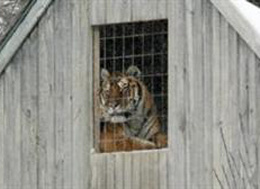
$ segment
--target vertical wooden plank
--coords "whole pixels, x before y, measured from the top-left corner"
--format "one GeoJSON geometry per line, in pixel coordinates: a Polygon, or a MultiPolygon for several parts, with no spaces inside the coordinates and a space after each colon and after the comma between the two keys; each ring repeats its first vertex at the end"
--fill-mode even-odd
{"type": "Polygon", "coordinates": [[[37,146],[38,140],[37,136],[38,128],[38,29],[36,28],[30,36],[29,36],[22,49],[23,53],[23,63],[19,62],[21,66],[21,121],[21,169],[21,188],[37,188],[37,163],[38,159],[37,146]]]}
{"type": "Polygon", "coordinates": [[[204,45],[203,52],[204,62],[203,71],[204,75],[203,82],[204,104],[204,143],[205,153],[204,151],[205,157],[204,162],[205,166],[204,173],[205,178],[204,179],[204,187],[209,188],[213,188],[213,174],[212,170],[213,164],[213,139],[212,141],[213,135],[213,85],[212,87],[213,81],[213,45],[212,40],[213,36],[212,15],[212,10],[213,8],[211,3],[207,0],[203,0],[203,38],[203,47],[204,45]]]}
{"type": "Polygon", "coordinates": [[[232,182],[233,187],[237,188],[241,188],[241,180],[239,170],[239,152],[238,154],[240,144],[240,140],[239,115],[239,111],[237,106],[238,102],[238,53],[237,34],[232,27],[229,26],[228,45],[228,52],[229,76],[228,80],[229,86],[229,108],[228,112],[229,118],[229,123],[227,127],[231,127],[231,133],[230,135],[231,139],[229,140],[231,144],[228,154],[229,162],[229,166],[231,170],[232,168],[232,182]]]}
{"type": "MultiPolygon", "coordinates": [[[[72,140],[73,168],[72,172],[73,178],[73,188],[80,189],[84,189],[90,187],[91,170],[90,169],[90,151],[92,147],[93,123],[93,74],[92,37],[92,31],[90,25],[90,9],[91,1],[81,0],[73,0],[71,1],[73,9],[71,10],[72,16],[72,44],[71,49],[72,57],[71,64],[73,64],[72,69],[72,119],[72,140]]],[[[97,14],[102,14],[102,12],[97,12],[97,14]]]]}
{"type": "Polygon", "coordinates": [[[116,153],[115,156],[115,189],[120,189],[124,188],[124,161],[123,155],[121,154],[116,153]]]}
{"type": "Polygon", "coordinates": [[[65,182],[64,173],[65,165],[64,167],[65,157],[64,153],[65,149],[63,145],[65,132],[64,130],[66,126],[64,123],[70,121],[65,116],[65,101],[66,95],[64,89],[66,84],[65,81],[67,76],[66,73],[67,55],[64,51],[66,48],[66,37],[63,32],[66,30],[68,31],[65,26],[66,22],[64,22],[65,19],[60,17],[63,11],[65,11],[65,7],[66,1],[59,1],[59,0],[55,2],[54,7],[54,54],[55,52],[54,61],[54,86],[55,86],[54,90],[55,95],[54,108],[55,106],[54,115],[55,139],[54,143],[55,153],[55,188],[64,188],[64,180],[65,182]]]}
{"type": "Polygon", "coordinates": [[[96,154],[92,154],[90,159],[91,163],[91,186],[90,184],[91,189],[96,189],[100,188],[99,183],[99,177],[100,179],[99,170],[99,165],[98,167],[99,160],[99,156],[96,154]]]}
{"type": "Polygon", "coordinates": [[[54,113],[55,92],[54,75],[55,68],[54,59],[54,28],[53,7],[50,7],[44,17],[39,24],[39,79],[39,118],[38,139],[39,145],[38,152],[39,156],[38,163],[38,189],[55,188],[55,136],[54,113]]]}
{"type": "Polygon", "coordinates": [[[238,44],[238,76],[238,101],[239,107],[238,105],[240,124],[239,122],[240,132],[240,139],[239,158],[239,162],[241,174],[241,187],[246,188],[250,187],[249,186],[248,179],[247,180],[248,174],[247,176],[248,159],[249,151],[247,144],[247,135],[249,123],[248,105],[249,101],[248,96],[248,57],[249,51],[244,41],[240,38],[239,37],[238,44]]]}
{"type": "Polygon", "coordinates": [[[111,154],[107,156],[106,165],[107,167],[106,174],[107,172],[106,176],[107,178],[106,177],[107,181],[107,189],[115,189],[115,184],[116,186],[115,179],[115,155],[113,154],[111,154]]]}
{"type": "Polygon", "coordinates": [[[260,139],[260,126],[259,128],[260,120],[260,84],[260,59],[259,57],[255,57],[256,59],[255,69],[256,71],[256,81],[257,85],[256,90],[256,122],[258,126],[257,131],[258,138],[257,141],[257,146],[256,150],[257,150],[256,154],[258,158],[258,167],[257,172],[254,179],[255,179],[258,187],[260,186],[260,178],[259,180],[260,172],[260,139]]]}
{"type": "Polygon", "coordinates": [[[188,103],[185,104],[187,121],[186,119],[186,123],[187,125],[186,127],[187,129],[185,130],[186,134],[185,138],[186,146],[185,152],[187,157],[186,158],[186,167],[187,179],[185,182],[187,188],[190,188],[193,184],[191,180],[191,176],[190,171],[191,173],[190,166],[191,168],[190,156],[191,152],[189,147],[192,143],[192,138],[190,138],[191,134],[190,133],[192,132],[190,128],[193,123],[192,116],[192,110],[194,105],[192,97],[194,92],[193,91],[194,87],[192,82],[194,78],[193,61],[194,57],[193,40],[193,29],[194,31],[193,24],[193,20],[194,6],[191,0],[186,0],[185,3],[185,8],[188,10],[185,18],[186,18],[185,22],[186,26],[187,44],[187,57],[188,55],[186,66],[187,81],[188,85],[187,90],[187,99],[188,103]]]}
{"type": "Polygon", "coordinates": [[[4,152],[5,155],[4,160],[4,188],[19,188],[21,185],[21,173],[22,175],[21,168],[21,123],[20,125],[21,117],[20,119],[21,111],[20,113],[21,107],[21,98],[20,100],[21,95],[20,70],[22,62],[21,63],[22,57],[22,51],[19,51],[16,55],[9,67],[6,69],[5,76],[5,103],[4,108],[6,111],[6,125],[4,133],[4,147],[5,145],[4,152]]]}
{"type": "Polygon", "coordinates": [[[192,119],[192,123],[190,126],[191,130],[188,131],[192,142],[190,148],[194,148],[190,150],[191,153],[189,157],[191,162],[190,166],[191,182],[193,183],[190,187],[199,189],[207,186],[205,184],[206,175],[208,175],[208,172],[206,172],[205,161],[205,156],[206,150],[204,145],[200,147],[201,142],[201,138],[205,138],[204,127],[205,116],[204,118],[205,111],[204,107],[205,99],[205,94],[203,90],[204,79],[205,75],[204,70],[203,71],[205,61],[204,60],[203,51],[205,47],[203,45],[203,6],[204,0],[193,1],[195,3],[194,7],[193,28],[194,26],[193,35],[193,41],[192,45],[194,50],[194,54],[192,64],[193,74],[193,80],[190,86],[190,91],[193,85],[194,89],[193,90],[193,96],[192,100],[194,104],[193,107],[191,102],[191,111],[192,116],[194,116],[192,119]]]}
{"type": "Polygon", "coordinates": [[[98,174],[97,159],[96,155],[94,154],[92,154],[90,158],[91,170],[91,178],[90,189],[97,189],[98,187],[97,181],[99,176],[98,174]]]}
{"type": "Polygon", "coordinates": [[[88,0],[90,13],[90,20],[91,24],[97,25],[106,23],[106,18],[107,14],[106,13],[107,9],[106,4],[106,0],[88,0]]]}
{"type": "Polygon", "coordinates": [[[159,179],[158,183],[159,181],[159,189],[168,189],[168,181],[169,183],[168,178],[169,171],[168,164],[168,151],[164,152],[159,152],[158,155],[159,163],[158,161],[159,165],[158,174],[159,179]]]}
{"type": "Polygon", "coordinates": [[[156,5],[157,9],[156,11],[157,13],[157,19],[167,18],[168,12],[167,8],[168,4],[168,0],[158,0],[157,3],[157,7],[156,5]]]}
{"type": "Polygon", "coordinates": [[[148,188],[151,189],[157,189],[161,186],[158,185],[160,184],[159,181],[160,180],[159,177],[159,155],[157,150],[151,153],[150,152],[147,154],[148,158],[149,166],[148,170],[149,178],[149,183],[148,188]]]}
{"type": "Polygon", "coordinates": [[[175,107],[169,109],[169,122],[172,126],[168,128],[169,154],[169,175],[169,188],[187,188],[186,184],[187,180],[186,173],[186,130],[187,122],[185,106],[186,102],[186,96],[187,92],[185,87],[186,83],[186,70],[185,66],[186,62],[187,36],[183,31],[186,31],[185,16],[185,1],[168,1],[169,33],[169,48],[171,51],[168,56],[169,63],[168,67],[168,71],[169,75],[168,78],[171,83],[168,87],[169,87],[169,107],[175,107]]]}
{"type": "Polygon", "coordinates": [[[150,185],[150,179],[149,181],[150,172],[150,168],[152,169],[153,166],[150,165],[149,154],[143,153],[141,155],[141,171],[140,169],[141,173],[140,176],[141,176],[140,181],[141,179],[141,188],[145,189],[149,189],[150,185]]]}
{"type": "Polygon", "coordinates": [[[133,177],[132,173],[133,169],[132,171],[132,157],[130,153],[125,153],[124,156],[124,161],[123,159],[124,163],[124,189],[131,189],[132,187],[132,175],[133,177]]]}
{"type": "Polygon", "coordinates": [[[71,37],[72,33],[71,2],[59,0],[54,2],[54,28],[55,26],[54,35],[55,71],[55,78],[54,82],[55,86],[55,146],[56,150],[55,154],[56,172],[56,188],[73,188],[72,181],[73,174],[72,169],[73,166],[72,163],[72,119],[72,67],[73,67],[71,55],[71,47],[72,41],[71,37]]]}
{"type": "Polygon", "coordinates": [[[223,150],[224,150],[222,145],[219,145],[222,143],[221,138],[220,131],[221,119],[220,121],[221,105],[221,93],[220,95],[221,89],[221,82],[220,84],[221,78],[220,56],[221,45],[220,47],[220,15],[218,11],[214,8],[213,11],[213,71],[214,69],[213,76],[213,123],[214,127],[213,132],[213,149],[214,153],[213,168],[214,175],[213,186],[215,188],[226,188],[226,184],[222,181],[225,179],[222,169],[222,157],[224,157],[223,150]]]}
{"type": "Polygon", "coordinates": [[[100,188],[99,185],[99,177],[100,179],[99,170],[99,165],[98,167],[99,160],[99,156],[95,154],[92,154],[90,159],[91,163],[91,181],[90,185],[91,183],[90,188],[92,189],[96,189],[100,188]]]}
{"type": "Polygon", "coordinates": [[[109,172],[114,168],[111,167],[114,167],[114,164],[108,165],[108,164],[113,158],[107,154],[92,154],[91,159],[91,172],[92,170],[91,177],[91,185],[90,185],[92,189],[96,189],[94,188],[100,189],[113,188],[115,179],[114,176],[114,170],[113,172],[109,172]],[[110,176],[112,173],[112,177],[110,176]]]}
{"type": "Polygon", "coordinates": [[[101,189],[107,189],[108,187],[107,174],[109,174],[109,172],[107,170],[107,159],[109,155],[110,154],[101,154],[103,155],[99,155],[98,167],[99,171],[98,176],[99,174],[98,184],[98,188],[101,189]]]}
{"type": "MultiPolygon", "coordinates": [[[[258,135],[257,128],[258,126],[256,120],[257,120],[256,109],[257,101],[256,103],[257,98],[256,94],[257,86],[256,75],[256,71],[255,66],[256,68],[257,61],[254,54],[251,49],[250,49],[248,61],[248,96],[249,100],[248,109],[249,119],[247,137],[247,145],[249,149],[248,152],[248,166],[246,172],[248,172],[249,182],[250,187],[255,188],[259,187],[258,186],[257,181],[258,164],[257,149],[258,148],[257,143],[258,140],[260,135],[258,135]]],[[[248,45],[247,48],[249,48],[248,45]]]]}
{"type": "Polygon", "coordinates": [[[5,113],[4,104],[5,100],[4,95],[4,83],[5,85],[4,79],[4,75],[0,76],[0,124],[1,122],[0,129],[0,163],[0,188],[4,188],[4,155],[5,157],[4,150],[4,139],[5,121],[5,113]]]}
{"type": "Polygon", "coordinates": [[[239,105],[240,125],[240,136],[241,143],[239,151],[239,157],[241,169],[241,175],[243,182],[243,187],[247,187],[249,188],[255,187],[256,184],[253,178],[257,169],[255,165],[257,163],[257,159],[256,152],[257,154],[257,149],[256,145],[258,136],[254,135],[258,132],[255,126],[256,117],[255,119],[254,115],[254,111],[256,102],[255,101],[256,98],[255,93],[255,56],[249,48],[247,44],[241,39],[239,41],[239,99],[240,107],[239,105]]]}
{"type": "Polygon", "coordinates": [[[228,24],[225,19],[221,16],[220,23],[220,43],[221,47],[220,54],[220,66],[221,72],[220,83],[221,87],[220,96],[221,109],[220,114],[220,121],[219,125],[221,140],[221,145],[223,146],[222,151],[223,155],[221,158],[222,167],[222,171],[225,177],[225,181],[227,185],[227,187],[235,188],[234,175],[233,169],[231,165],[231,158],[229,154],[232,150],[232,126],[230,125],[231,121],[230,119],[231,106],[232,97],[230,95],[230,86],[231,88],[230,82],[229,75],[230,77],[229,66],[230,62],[229,61],[229,57],[228,50],[229,52],[228,36],[229,38],[228,31],[228,24]]]}
{"type": "Polygon", "coordinates": [[[150,20],[154,19],[158,19],[157,14],[157,1],[145,0],[132,0],[132,4],[131,8],[132,8],[131,12],[132,16],[132,21],[150,20]]]}
{"type": "Polygon", "coordinates": [[[135,153],[134,155],[133,153],[132,160],[132,187],[137,189],[141,189],[141,153],[135,153]]]}
{"type": "Polygon", "coordinates": [[[204,160],[205,150],[204,146],[205,145],[201,146],[201,138],[204,138],[204,103],[203,82],[204,74],[203,70],[204,66],[203,53],[203,29],[202,25],[203,21],[202,8],[203,2],[200,0],[194,1],[186,0],[186,7],[188,8],[187,15],[186,24],[188,40],[188,69],[187,69],[189,84],[189,104],[187,107],[187,114],[188,118],[187,120],[188,126],[186,131],[187,135],[187,168],[188,175],[187,176],[187,188],[198,188],[204,187],[205,165],[204,160]],[[198,145],[201,148],[197,148],[198,145]]]}
{"type": "Polygon", "coordinates": [[[115,0],[107,0],[106,3],[106,23],[113,23],[126,22],[130,22],[131,20],[131,0],[125,0],[121,1],[115,0]]]}

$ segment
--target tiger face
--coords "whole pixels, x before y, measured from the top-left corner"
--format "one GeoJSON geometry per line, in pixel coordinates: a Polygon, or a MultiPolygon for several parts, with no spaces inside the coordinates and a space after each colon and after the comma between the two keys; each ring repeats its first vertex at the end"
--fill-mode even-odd
{"type": "Polygon", "coordinates": [[[126,122],[133,116],[137,105],[140,100],[141,96],[141,87],[136,77],[140,75],[140,70],[134,66],[130,66],[126,73],[109,73],[106,69],[102,69],[101,74],[101,87],[99,91],[99,99],[100,103],[101,117],[104,121],[108,121],[114,123],[126,122]]]}

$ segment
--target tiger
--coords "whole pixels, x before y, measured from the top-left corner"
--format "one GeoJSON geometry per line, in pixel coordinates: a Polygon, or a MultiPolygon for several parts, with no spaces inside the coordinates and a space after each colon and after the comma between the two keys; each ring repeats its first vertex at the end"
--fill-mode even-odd
{"type": "Polygon", "coordinates": [[[119,72],[115,72],[109,73],[109,71],[103,68],[101,71],[101,85],[98,93],[100,114],[101,120],[106,123],[106,132],[101,132],[101,137],[100,151],[115,151],[130,150],[160,148],[167,146],[167,135],[162,130],[162,126],[157,111],[156,105],[151,94],[144,83],[140,80],[141,72],[137,66],[130,66],[125,73],[119,72]],[[105,139],[109,139],[114,142],[113,147],[105,147],[105,139]],[[118,143],[117,139],[121,139],[119,141],[123,141],[122,144],[118,143]]]}
{"type": "Polygon", "coordinates": [[[103,130],[100,134],[100,139],[99,148],[100,152],[106,152],[127,151],[138,150],[147,149],[152,149],[156,148],[155,144],[152,142],[135,137],[131,137],[126,135],[125,130],[125,125],[122,123],[111,123],[111,122],[106,125],[105,131],[103,130]]]}

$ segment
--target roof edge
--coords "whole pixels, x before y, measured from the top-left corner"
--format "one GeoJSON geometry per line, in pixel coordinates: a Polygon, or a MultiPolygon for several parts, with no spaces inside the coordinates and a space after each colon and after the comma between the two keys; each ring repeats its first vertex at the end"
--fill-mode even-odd
{"type": "Polygon", "coordinates": [[[260,21],[259,23],[260,17],[260,9],[254,5],[244,0],[210,0],[213,4],[233,27],[247,43],[257,56],[260,58],[260,21]]]}
{"type": "Polygon", "coordinates": [[[3,47],[0,52],[0,76],[14,55],[26,38],[31,31],[40,19],[43,14],[52,2],[54,0],[37,0],[32,6],[27,14],[24,18],[19,24],[16,29],[3,47]]]}

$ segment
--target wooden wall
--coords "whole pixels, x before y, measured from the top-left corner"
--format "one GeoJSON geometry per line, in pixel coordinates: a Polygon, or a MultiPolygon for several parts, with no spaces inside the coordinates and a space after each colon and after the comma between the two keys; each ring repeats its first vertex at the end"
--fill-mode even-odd
{"type": "Polygon", "coordinates": [[[248,46],[213,6],[208,1],[200,0],[196,1],[186,0],[173,3],[176,10],[169,17],[170,29],[173,34],[170,38],[170,70],[172,83],[170,87],[170,102],[172,102],[172,109],[170,109],[170,123],[172,123],[171,138],[171,153],[169,157],[170,167],[170,188],[224,188],[259,188],[259,135],[259,60],[248,46]]]}
{"type": "Polygon", "coordinates": [[[0,104],[1,108],[0,112],[0,189],[7,189],[72,189],[89,188],[90,184],[89,155],[91,143],[91,126],[92,118],[91,114],[92,106],[92,69],[91,65],[92,57],[92,36],[88,16],[88,2],[84,0],[56,0],[51,6],[17,53],[0,79],[0,104]]]}
{"type": "Polygon", "coordinates": [[[114,189],[129,188],[143,189],[148,188],[172,189],[231,188],[260,188],[260,139],[260,105],[259,101],[260,89],[260,60],[208,0],[123,0],[56,0],[22,46],[0,78],[0,188],[7,189],[23,188],[28,189],[65,189],[110,188],[114,189]],[[169,23],[169,149],[126,153],[100,154],[93,153],[92,124],[93,120],[92,50],[92,25],[166,18],[169,23]]]}

